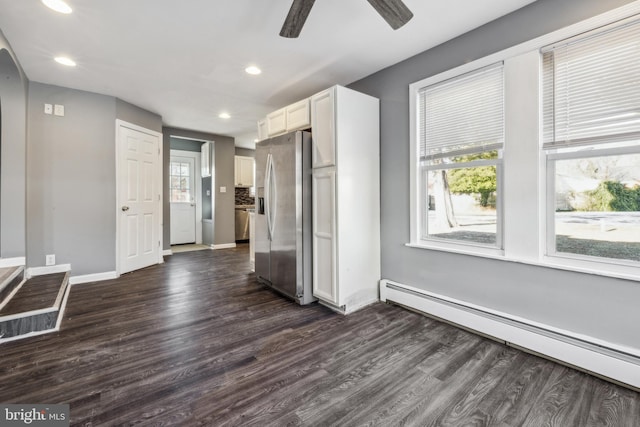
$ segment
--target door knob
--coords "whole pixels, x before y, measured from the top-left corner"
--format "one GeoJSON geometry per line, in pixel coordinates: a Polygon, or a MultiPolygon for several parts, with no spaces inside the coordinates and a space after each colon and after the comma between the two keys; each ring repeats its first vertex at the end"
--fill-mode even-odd
{"type": "Polygon", "coordinates": [[[129,210],[129,207],[127,206],[122,206],[121,210],[126,212],[127,211],[129,210]]]}

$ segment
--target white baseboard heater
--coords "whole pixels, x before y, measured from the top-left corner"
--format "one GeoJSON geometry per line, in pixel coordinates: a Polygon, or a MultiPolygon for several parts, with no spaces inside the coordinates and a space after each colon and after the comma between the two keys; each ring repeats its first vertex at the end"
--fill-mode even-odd
{"type": "Polygon", "coordinates": [[[510,346],[560,362],[595,375],[621,384],[636,390],[640,390],[640,353],[637,349],[624,348],[589,337],[573,333],[458,300],[406,285],[383,279],[380,283],[380,299],[386,302],[395,303],[493,338],[510,346]]]}

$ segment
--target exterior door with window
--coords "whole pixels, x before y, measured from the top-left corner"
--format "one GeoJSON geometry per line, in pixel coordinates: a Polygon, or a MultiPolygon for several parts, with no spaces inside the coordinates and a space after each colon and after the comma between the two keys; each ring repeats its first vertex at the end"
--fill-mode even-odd
{"type": "Polygon", "coordinates": [[[170,242],[172,245],[179,244],[196,243],[196,210],[195,187],[195,159],[190,157],[175,156],[171,156],[170,163],[170,205],[171,215],[170,242]]]}

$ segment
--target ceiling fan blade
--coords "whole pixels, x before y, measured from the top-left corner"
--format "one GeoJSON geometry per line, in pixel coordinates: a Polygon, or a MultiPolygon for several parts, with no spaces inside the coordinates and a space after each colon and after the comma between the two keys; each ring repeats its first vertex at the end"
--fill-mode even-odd
{"type": "Polygon", "coordinates": [[[280,32],[280,36],[290,38],[294,38],[298,37],[310,12],[315,0],[294,0],[280,32]]]}
{"type": "Polygon", "coordinates": [[[394,30],[395,30],[401,27],[409,21],[413,16],[413,14],[403,2],[402,0],[367,0],[394,30]]]}

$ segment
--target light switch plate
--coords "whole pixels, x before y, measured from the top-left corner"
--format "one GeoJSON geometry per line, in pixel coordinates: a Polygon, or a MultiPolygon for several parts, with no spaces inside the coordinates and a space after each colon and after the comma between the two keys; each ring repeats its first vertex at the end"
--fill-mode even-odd
{"type": "Polygon", "coordinates": [[[220,192],[222,193],[226,193],[227,189],[226,190],[226,186],[221,186],[220,188],[220,192]]]}
{"type": "Polygon", "coordinates": [[[65,116],[64,105],[60,105],[56,104],[54,107],[54,114],[57,116],[65,116]]]}
{"type": "Polygon", "coordinates": [[[44,104],[44,113],[49,115],[53,114],[53,105],[51,104],[44,104]]]}

